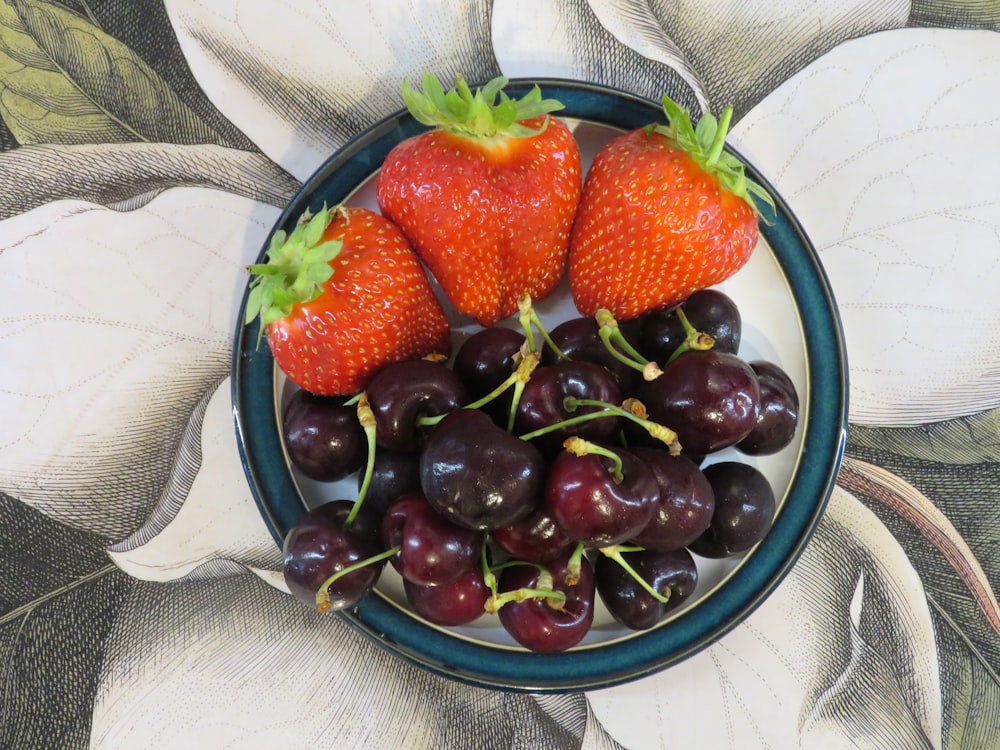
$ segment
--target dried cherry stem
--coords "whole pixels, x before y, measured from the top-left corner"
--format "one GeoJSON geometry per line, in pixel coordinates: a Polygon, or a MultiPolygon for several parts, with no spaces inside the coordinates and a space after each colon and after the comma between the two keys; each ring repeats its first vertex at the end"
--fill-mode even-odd
{"type": "Polygon", "coordinates": [[[617,563],[627,572],[633,577],[640,586],[658,601],[662,603],[668,603],[671,597],[671,591],[668,587],[666,593],[660,593],[654,588],[622,557],[622,552],[642,551],[643,548],[630,546],[626,547],[619,545],[614,545],[609,547],[599,548],[600,552],[617,563]]]}
{"type": "Polygon", "coordinates": [[[492,593],[483,606],[486,612],[495,613],[504,605],[511,602],[522,602],[532,598],[544,598],[549,605],[556,609],[561,609],[567,599],[565,593],[555,590],[552,576],[549,570],[543,565],[525,561],[513,560],[491,568],[491,573],[516,565],[531,565],[539,571],[539,576],[535,587],[524,587],[506,592],[498,593],[495,588],[491,589],[492,593]]]}
{"type": "Polygon", "coordinates": [[[566,439],[563,444],[563,448],[577,456],[597,455],[608,459],[613,463],[610,471],[612,478],[616,484],[624,480],[622,459],[619,454],[614,451],[577,436],[573,436],[566,439]]]}
{"type": "Polygon", "coordinates": [[[325,580],[317,592],[315,598],[317,611],[324,612],[331,610],[331,603],[328,589],[331,585],[344,576],[370,565],[386,560],[401,550],[400,546],[396,546],[383,552],[347,566],[336,572],[325,580]]]}
{"type": "Polygon", "coordinates": [[[674,351],[667,360],[667,363],[671,362],[685,352],[694,350],[699,351],[706,351],[714,347],[715,343],[715,339],[709,334],[699,331],[692,325],[681,307],[678,307],[675,312],[683,327],[685,332],[685,339],[674,351]]]}
{"type": "Polygon", "coordinates": [[[567,563],[566,570],[564,578],[567,585],[574,586],[579,582],[582,570],[582,560],[586,548],[583,543],[578,543],[567,563]]]}
{"type": "Polygon", "coordinates": [[[592,419],[617,415],[624,417],[643,427],[650,436],[667,445],[672,455],[678,455],[681,451],[681,446],[676,432],[666,426],[648,419],[646,408],[641,402],[633,398],[626,399],[621,406],[593,399],[584,399],[568,396],[563,401],[563,407],[568,412],[572,412],[581,406],[594,406],[602,411],[591,412],[567,419],[522,435],[521,439],[529,440],[560,428],[574,425],[592,419]]]}
{"type": "Polygon", "coordinates": [[[367,494],[374,471],[376,451],[376,424],[374,414],[370,406],[366,393],[362,392],[358,396],[356,409],[358,420],[365,434],[367,445],[367,456],[365,469],[358,495],[350,512],[344,524],[348,527],[354,520],[367,494]]]}
{"type": "Polygon", "coordinates": [[[649,381],[656,379],[662,372],[659,366],[654,362],[647,359],[630,344],[621,332],[617,320],[609,309],[601,308],[595,314],[595,319],[598,324],[598,333],[606,348],[613,357],[624,364],[642,373],[644,380],[649,381]]]}
{"type": "Polygon", "coordinates": [[[544,341],[560,359],[565,360],[571,359],[553,341],[534,309],[530,295],[522,294],[518,300],[519,322],[525,332],[529,350],[533,352],[538,351],[534,337],[533,328],[536,328],[544,341]]]}

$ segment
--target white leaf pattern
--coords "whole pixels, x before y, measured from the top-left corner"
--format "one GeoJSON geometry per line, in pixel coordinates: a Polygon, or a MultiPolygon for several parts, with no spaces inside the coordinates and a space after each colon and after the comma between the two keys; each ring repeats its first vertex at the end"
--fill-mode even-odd
{"type": "Polygon", "coordinates": [[[817,247],[832,282],[845,326],[851,369],[851,422],[872,425],[912,425],[974,414],[1000,405],[1000,297],[996,294],[1000,255],[983,249],[996,246],[999,229],[1000,185],[983,165],[1000,163],[1000,140],[995,135],[1000,109],[995,93],[1000,87],[1000,36],[994,33],[914,29],[882,33],[846,43],[781,85],[732,131],[735,145],[763,171],[789,203],[817,247]]]}
{"type": "Polygon", "coordinates": [[[119,540],[145,522],[171,476],[184,428],[198,403],[227,374],[239,294],[246,277],[243,266],[254,258],[278,210],[217,191],[184,188],[167,191],[144,207],[125,214],[79,202],[56,202],[0,223],[0,332],[4,361],[21,363],[7,372],[0,396],[0,441],[5,459],[0,464],[0,488],[65,523],[119,540]]]}

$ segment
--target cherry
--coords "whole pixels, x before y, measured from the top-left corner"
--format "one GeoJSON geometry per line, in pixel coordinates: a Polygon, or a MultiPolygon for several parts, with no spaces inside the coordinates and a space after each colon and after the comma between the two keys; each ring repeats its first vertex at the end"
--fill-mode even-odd
{"type": "Polygon", "coordinates": [[[571,553],[565,553],[544,568],[524,563],[515,564],[505,568],[500,575],[499,586],[500,597],[511,596],[497,611],[502,626],[521,645],[534,652],[545,653],[561,652],[578,644],[590,629],[594,615],[595,591],[594,572],[591,564],[585,557],[578,559],[579,567],[571,576],[567,576],[568,567],[574,558],[571,553]],[[557,593],[554,597],[532,595],[540,591],[557,593]],[[518,600],[518,596],[527,596],[522,600],[518,600]]]}
{"type": "Polygon", "coordinates": [[[492,594],[484,581],[482,569],[475,566],[450,583],[433,586],[421,586],[404,578],[403,585],[407,600],[417,614],[432,623],[443,626],[455,626],[468,624],[484,614],[486,602],[492,594]]]}
{"type": "Polygon", "coordinates": [[[728,557],[744,552],[763,539],[770,530],[776,508],[774,492],[766,478],[757,468],[734,460],[708,465],[703,471],[712,486],[715,499],[715,508],[711,523],[704,533],[689,546],[690,551],[703,557],[714,558],[728,557]]]}
{"type": "Polygon", "coordinates": [[[642,317],[639,347],[649,358],[659,362],[669,362],[675,351],[687,340],[688,332],[677,312],[680,308],[692,328],[713,338],[715,351],[737,354],[741,343],[742,319],[736,303],[727,295],[717,289],[705,289],[694,293],[678,306],[652,312],[642,317]]]}
{"type": "Polygon", "coordinates": [[[799,400],[794,383],[784,370],[774,363],[758,360],[749,363],[757,376],[760,390],[760,405],[758,417],[754,427],[748,435],[736,445],[737,449],[748,455],[770,455],[779,451],[788,445],[794,437],[798,421],[799,400]]]}
{"type": "Polygon", "coordinates": [[[472,409],[459,409],[444,417],[428,438],[420,457],[421,486],[425,496],[435,510],[458,525],[477,530],[485,530],[509,524],[527,516],[535,509],[543,492],[546,466],[543,456],[534,445],[511,434],[498,426],[483,412],[472,409]]]}
{"type": "Polygon", "coordinates": [[[641,550],[620,552],[620,557],[628,567],[624,566],[617,560],[603,554],[595,563],[596,590],[615,621],[633,630],[647,630],[665,618],[668,613],[680,606],[695,590],[698,576],[694,559],[685,548],[668,551],[641,550]],[[659,594],[661,598],[653,597],[646,585],[659,594]],[[637,580],[636,575],[645,582],[645,586],[637,580]]]}
{"type": "Polygon", "coordinates": [[[537,509],[529,516],[513,523],[493,529],[491,536],[498,546],[514,558],[528,562],[545,563],[554,559],[576,545],[544,511],[537,509]]]}
{"type": "MultiPolygon", "coordinates": [[[[623,394],[633,390],[638,381],[639,373],[633,368],[614,357],[600,335],[600,327],[595,317],[588,316],[568,319],[558,325],[550,331],[550,339],[567,359],[591,362],[603,366],[613,374],[623,394]]],[[[639,339],[639,321],[622,321],[620,328],[625,338],[634,344],[639,339]]],[[[563,360],[552,347],[547,347],[543,350],[542,365],[553,365],[563,360]]]]}
{"type": "Polygon", "coordinates": [[[458,526],[435,512],[422,495],[414,493],[400,497],[389,506],[381,522],[381,541],[385,548],[399,547],[398,551],[389,560],[404,579],[423,586],[449,584],[471,568],[478,567],[483,540],[481,533],[458,526]]]}
{"type": "Polygon", "coordinates": [[[315,395],[299,388],[292,394],[283,412],[282,427],[283,438],[290,461],[305,476],[316,481],[333,482],[359,471],[364,464],[367,454],[366,439],[354,406],[345,405],[338,399],[315,395]]]}
{"type": "Polygon", "coordinates": [[[656,478],[647,464],[628,450],[622,449],[613,450],[574,438],[567,441],[567,449],[559,454],[550,465],[545,491],[544,510],[569,538],[588,546],[604,547],[621,543],[631,539],[642,531],[651,519],[659,493],[656,478]]]}
{"type": "Polygon", "coordinates": [[[645,462],[651,469],[657,481],[659,492],[652,518],[638,535],[633,536],[631,542],[647,549],[669,551],[685,547],[702,534],[711,521],[715,505],[714,494],[710,483],[696,463],[684,455],[673,455],[665,449],[639,446],[632,449],[633,453],[645,462]]]}
{"type": "MultiPolygon", "coordinates": [[[[381,449],[375,452],[372,474],[365,496],[365,506],[382,515],[394,500],[406,494],[420,491],[419,452],[404,452],[381,449]]],[[[358,490],[362,489],[364,478],[363,473],[358,474],[358,490]]]]}
{"type": "Polygon", "coordinates": [[[689,351],[663,366],[661,375],[643,384],[640,398],[647,408],[651,419],[676,431],[682,448],[696,455],[706,455],[736,444],[746,437],[756,424],[759,408],[760,391],[756,375],[748,363],[735,355],[710,349],[706,351],[689,351]]]}
{"type": "Polygon", "coordinates": [[[372,377],[365,390],[375,418],[376,438],[379,447],[399,451],[412,451],[418,449],[424,438],[423,419],[443,415],[459,408],[468,401],[464,385],[458,377],[444,362],[421,359],[391,363],[382,368],[372,377]]]}
{"type": "Polygon", "coordinates": [[[516,364],[516,356],[525,342],[525,334],[514,329],[499,326],[481,329],[467,338],[457,350],[453,364],[453,370],[464,383],[472,400],[477,400],[487,395],[504,382],[514,369],[516,364]]]}
{"type": "MultiPolygon", "coordinates": [[[[549,428],[563,421],[603,411],[601,406],[576,406],[568,409],[567,399],[584,399],[617,406],[622,400],[621,391],[612,373],[602,366],[586,361],[563,361],[554,365],[538,367],[532,374],[521,395],[514,423],[514,430],[523,435],[549,428]]],[[[621,425],[621,418],[616,415],[609,415],[549,430],[532,439],[545,456],[553,456],[560,450],[565,439],[574,435],[598,442],[612,442],[617,439],[621,425]]]]}
{"type": "Polygon", "coordinates": [[[343,609],[354,605],[372,590],[381,573],[386,555],[379,541],[379,517],[350,500],[336,500],[321,505],[307,512],[286,535],[283,546],[283,577],[290,592],[301,601],[322,611],[343,609]],[[370,562],[327,583],[333,575],[366,561],[370,562]]]}

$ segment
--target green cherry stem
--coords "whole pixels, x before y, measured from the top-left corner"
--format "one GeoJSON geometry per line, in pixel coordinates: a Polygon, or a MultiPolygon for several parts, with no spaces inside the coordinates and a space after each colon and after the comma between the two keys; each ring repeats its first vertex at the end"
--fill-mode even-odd
{"type": "Polygon", "coordinates": [[[582,543],[578,543],[567,563],[565,575],[564,577],[567,585],[573,586],[578,583],[581,575],[583,557],[585,550],[585,545],[582,543]]]}
{"type": "Polygon", "coordinates": [[[643,548],[627,547],[622,547],[618,545],[608,547],[598,548],[600,552],[617,563],[627,572],[633,577],[640,586],[658,601],[662,603],[669,603],[671,591],[668,588],[665,594],[660,593],[647,582],[622,556],[622,552],[631,551],[641,551],[643,548]]]}
{"type": "Polygon", "coordinates": [[[365,470],[356,500],[344,524],[349,526],[354,520],[367,494],[373,476],[376,451],[376,426],[374,414],[371,408],[366,394],[362,392],[358,398],[356,407],[358,420],[365,434],[367,445],[367,457],[365,470]]]}
{"type": "Polygon", "coordinates": [[[610,472],[615,483],[620,483],[624,480],[622,459],[618,453],[577,436],[571,436],[564,441],[563,448],[577,456],[596,455],[607,458],[613,462],[610,472]]]}
{"type": "Polygon", "coordinates": [[[676,308],[676,314],[684,329],[685,333],[685,339],[674,351],[667,360],[668,363],[673,361],[682,354],[688,351],[707,351],[714,347],[715,343],[715,339],[709,334],[699,331],[692,325],[681,307],[676,308]]]}
{"type": "Polygon", "coordinates": [[[541,354],[535,350],[525,353],[514,373],[513,391],[511,403],[508,413],[507,432],[513,432],[515,420],[524,389],[534,371],[538,366],[541,360],[541,354]]]}
{"type": "Polygon", "coordinates": [[[598,333],[605,346],[613,357],[627,366],[642,373],[644,380],[649,381],[656,379],[663,372],[656,363],[648,360],[631,345],[621,332],[617,320],[609,309],[601,308],[595,314],[595,319],[598,324],[598,333]]]}
{"type": "Polygon", "coordinates": [[[331,585],[344,576],[370,565],[388,559],[401,550],[400,546],[396,546],[381,553],[359,561],[347,566],[336,572],[326,579],[318,590],[315,598],[317,611],[325,612],[330,610],[331,604],[328,590],[331,585]]]}
{"type": "Polygon", "coordinates": [[[491,589],[492,593],[485,603],[484,608],[487,612],[494,613],[507,603],[514,602],[522,602],[532,598],[543,598],[547,600],[549,605],[556,609],[561,609],[566,600],[566,596],[564,592],[553,590],[554,583],[550,571],[542,565],[525,561],[513,560],[491,568],[491,574],[515,565],[531,565],[539,571],[539,575],[535,588],[524,587],[499,594],[495,588],[491,589]]]}
{"type": "MultiPolygon", "coordinates": [[[[589,418],[604,416],[617,415],[626,418],[642,427],[652,437],[667,445],[672,455],[680,454],[681,448],[676,432],[668,427],[648,419],[647,411],[644,404],[638,400],[633,398],[626,399],[621,407],[598,400],[566,397],[563,402],[564,408],[571,413],[581,406],[592,406],[604,410],[599,412],[591,412],[570,419],[552,426],[556,428],[584,421],[589,418]]],[[[546,428],[541,428],[533,433],[522,435],[522,439],[529,439],[550,430],[546,428]]]]}
{"type": "MultiPolygon", "coordinates": [[[[531,374],[537,367],[540,361],[540,355],[536,352],[527,352],[520,360],[515,368],[507,378],[492,391],[479,399],[463,406],[466,409],[480,409],[497,398],[513,386],[515,390],[515,407],[524,385],[530,378],[531,374]]],[[[417,421],[418,425],[427,427],[436,425],[446,417],[447,413],[438,415],[418,417],[417,421]]]]}
{"type": "Polygon", "coordinates": [[[551,338],[549,333],[535,311],[530,295],[522,294],[518,300],[519,322],[524,330],[530,351],[537,351],[533,329],[537,329],[543,340],[553,351],[560,360],[570,360],[569,356],[562,351],[551,338]]]}

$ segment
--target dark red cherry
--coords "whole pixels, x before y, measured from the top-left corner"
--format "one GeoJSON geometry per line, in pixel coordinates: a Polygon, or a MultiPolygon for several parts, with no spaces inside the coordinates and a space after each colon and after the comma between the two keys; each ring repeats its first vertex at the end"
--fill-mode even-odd
{"type": "MultiPolygon", "coordinates": [[[[630,392],[638,382],[640,374],[636,369],[622,362],[611,353],[599,334],[600,328],[596,319],[592,316],[567,319],[550,331],[550,337],[562,353],[571,360],[587,361],[603,366],[614,375],[623,393],[630,392]]],[[[619,330],[632,345],[636,346],[639,339],[639,321],[620,321],[619,330]]],[[[551,347],[545,346],[542,355],[542,365],[555,365],[562,360],[551,347]]]]}
{"type": "Polygon", "coordinates": [[[605,456],[592,453],[577,455],[567,450],[560,453],[550,465],[545,490],[544,510],[567,536],[588,546],[603,547],[626,542],[641,532],[649,522],[654,511],[659,492],[655,476],[647,464],[626,449],[614,449],[622,463],[620,475],[616,475],[614,462],[605,456]]]}
{"type": "Polygon", "coordinates": [[[706,466],[703,471],[712,486],[715,499],[715,508],[711,523],[706,531],[688,547],[691,551],[703,557],[714,558],[730,557],[745,551],[765,538],[771,527],[776,509],[776,502],[772,487],[766,477],[755,467],[737,461],[727,461],[706,466]]]}
{"type": "Polygon", "coordinates": [[[539,509],[525,518],[510,524],[493,529],[491,536],[498,546],[515,559],[531,562],[544,563],[554,559],[575,546],[575,542],[569,538],[545,512],[539,509]]]}
{"type": "MultiPolygon", "coordinates": [[[[403,452],[380,449],[375,452],[371,478],[365,495],[364,506],[383,515],[392,502],[403,495],[420,491],[419,452],[403,452]]],[[[359,492],[364,482],[364,472],[359,472],[357,479],[359,492]]]]}
{"type": "Polygon", "coordinates": [[[366,437],[358,419],[356,406],[346,406],[338,399],[315,395],[300,389],[294,392],[285,406],[282,421],[283,440],[290,460],[306,477],[317,481],[332,482],[346,477],[357,471],[365,464],[368,450],[366,437]]]}
{"type": "MultiPolygon", "coordinates": [[[[613,375],[604,367],[587,361],[563,361],[554,365],[537,368],[524,388],[515,419],[515,432],[524,435],[575,417],[601,411],[601,406],[578,406],[572,409],[567,408],[567,398],[586,399],[616,406],[621,405],[622,393],[613,375]]],[[[561,450],[566,438],[574,435],[596,442],[613,442],[617,440],[623,419],[616,415],[609,415],[560,428],[532,439],[545,456],[552,456],[561,450]]]]}
{"type": "MultiPolygon", "coordinates": [[[[315,609],[317,592],[333,574],[354,564],[375,557],[384,551],[379,540],[379,520],[377,514],[367,511],[363,504],[350,526],[346,522],[354,506],[354,501],[336,500],[319,506],[309,511],[294,525],[285,538],[283,546],[283,577],[291,593],[302,602],[315,609]]],[[[384,566],[384,559],[346,574],[327,587],[330,609],[338,610],[353,606],[372,590],[384,566]]]]}
{"type": "Polygon", "coordinates": [[[443,415],[459,408],[468,401],[464,385],[455,373],[443,362],[422,359],[387,364],[373,376],[365,390],[376,422],[376,441],[379,447],[399,451],[412,451],[420,447],[426,431],[420,423],[421,418],[443,415]]]}
{"type": "Polygon", "coordinates": [[[543,492],[546,470],[544,458],[536,447],[499,427],[483,412],[472,409],[458,409],[445,417],[429,435],[420,458],[421,487],[428,501],[437,512],[461,526],[472,529],[485,530],[512,523],[530,514],[538,504],[543,492]]]}
{"type": "Polygon", "coordinates": [[[701,535],[711,522],[715,505],[714,494],[710,483],[696,463],[684,455],[671,455],[667,449],[636,447],[632,451],[651,468],[658,484],[659,494],[651,520],[631,541],[647,549],[666,551],[684,548],[701,535]]]}
{"type": "MultiPolygon", "coordinates": [[[[568,552],[545,566],[552,577],[552,589],[565,594],[565,600],[560,602],[545,598],[530,598],[505,604],[498,611],[499,620],[506,631],[520,644],[531,651],[542,653],[561,652],[578,644],[588,633],[594,618],[595,588],[593,568],[587,558],[582,558],[578,581],[572,584],[567,582],[567,566],[570,556],[568,552]]],[[[524,588],[537,588],[541,573],[535,566],[524,564],[505,568],[500,576],[498,589],[502,593],[524,588]]]]}
{"type": "Polygon", "coordinates": [[[435,624],[445,626],[456,626],[468,624],[484,614],[485,604],[491,593],[484,581],[481,567],[474,567],[450,583],[434,586],[420,586],[404,578],[403,585],[407,600],[418,615],[435,624]]]}
{"type": "Polygon", "coordinates": [[[640,399],[648,409],[649,418],[674,430],[684,450],[696,455],[706,455],[736,444],[746,437],[756,424],[759,408],[760,393],[757,377],[752,368],[738,356],[712,349],[707,351],[689,351],[664,366],[662,375],[643,384],[640,399]]]}
{"type": "Polygon", "coordinates": [[[636,573],[661,595],[668,599],[664,603],[651,594],[618,562],[603,555],[598,558],[595,565],[595,575],[597,592],[616,621],[633,630],[643,630],[651,628],[680,606],[694,592],[698,577],[696,565],[690,553],[684,548],[671,551],[657,551],[623,552],[622,557],[636,573]]]}
{"type": "Polygon", "coordinates": [[[669,360],[674,351],[686,340],[687,333],[677,313],[678,307],[683,310],[690,324],[698,331],[712,336],[715,341],[713,348],[717,351],[738,354],[742,333],[742,319],[736,303],[726,294],[716,289],[705,289],[694,293],[678,306],[653,312],[643,316],[639,347],[647,357],[661,364],[669,360]]]}
{"type": "Polygon", "coordinates": [[[748,455],[772,455],[792,443],[797,427],[799,408],[799,400],[795,385],[787,373],[774,363],[759,360],[748,363],[757,375],[760,391],[760,406],[756,424],[749,434],[736,445],[737,449],[748,455]]]}
{"type": "Polygon", "coordinates": [[[480,566],[482,539],[481,533],[456,525],[433,510],[423,495],[416,493],[401,496],[388,507],[381,523],[381,542],[386,549],[399,546],[399,551],[390,558],[390,562],[404,579],[423,586],[441,585],[451,582],[470,569],[480,566]]]}

